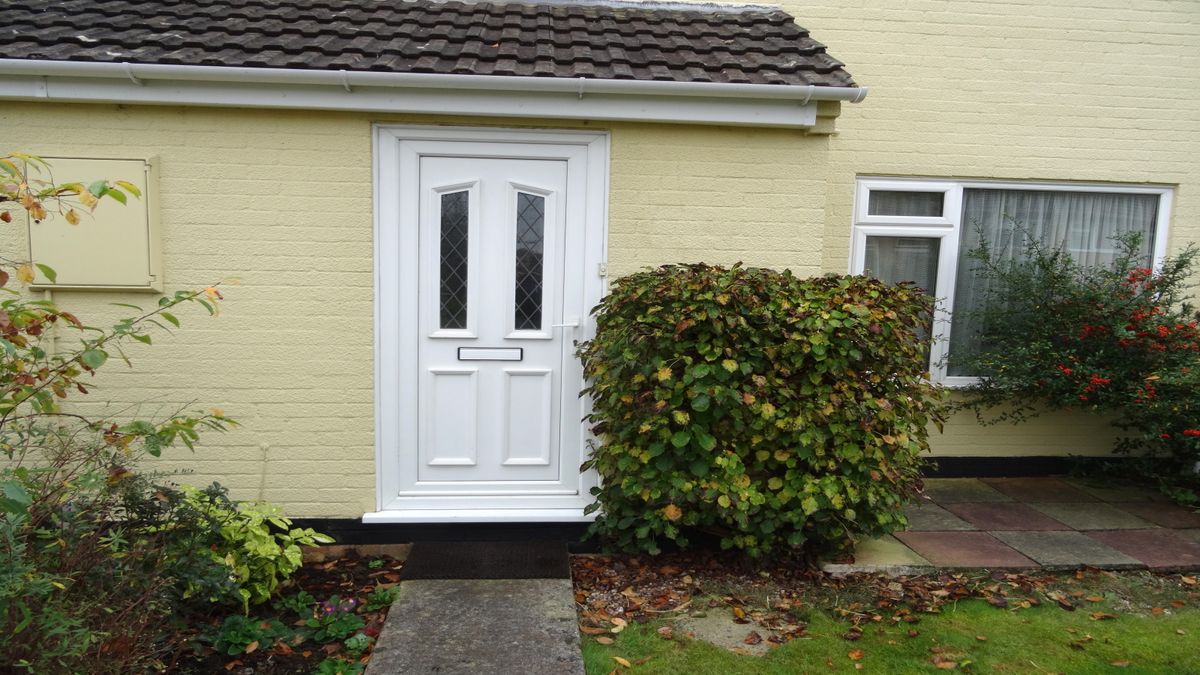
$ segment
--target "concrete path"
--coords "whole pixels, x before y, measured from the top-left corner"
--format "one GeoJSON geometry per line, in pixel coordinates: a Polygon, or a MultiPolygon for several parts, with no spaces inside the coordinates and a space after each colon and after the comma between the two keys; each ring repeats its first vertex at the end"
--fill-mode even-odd
{"type": "Polygon", "coordinates": [[[936,568],[1042,569],[1059,570],[1090,566],[1107,569],[1200,570],[1200,513],[1170,504],[1162,494],[1138,489],[1093,485],[1085,481],[1054,478],[926,479],[925,498],[908,509],[909,529],[885,538],[861,542],[856,549],[853,563],[824,565],[830,573],[869,572],[911,574],[936,568]]]}
{"type": "Polygon", "coordinates": [[[475,580],[411,580],[400,583],[400,595],[390,610],[367,669],[367,675],[477,675],[519,673],[525,675],[580,675],[584,674],[571,580],[563,579],[475,580]]]}

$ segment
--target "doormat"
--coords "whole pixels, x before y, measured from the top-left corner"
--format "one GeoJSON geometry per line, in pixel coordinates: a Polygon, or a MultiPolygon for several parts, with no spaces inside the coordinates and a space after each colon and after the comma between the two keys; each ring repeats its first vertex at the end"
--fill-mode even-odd
{"type": "Polygon", "coordinates": [[[402,580],[429,579],[529,579],[546,578],[561,579],[570,578],[567,545],[563,541],[477,542],[435,542],[414,542],[402,570],[402,580]]]}

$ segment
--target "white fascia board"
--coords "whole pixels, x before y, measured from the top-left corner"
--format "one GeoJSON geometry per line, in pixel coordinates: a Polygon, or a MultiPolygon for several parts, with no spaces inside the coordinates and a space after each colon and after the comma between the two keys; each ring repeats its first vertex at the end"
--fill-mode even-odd
{"type": "Polygon", "coordinates": [[[0,59],[0,99],[143,104],[342,110],[398,113],[543,118],[568,118],[804,128],[816,123],[816,100],[860,101],[867,93],[863,88],[672,82],[332,71],[41,61],[0,59]]]}

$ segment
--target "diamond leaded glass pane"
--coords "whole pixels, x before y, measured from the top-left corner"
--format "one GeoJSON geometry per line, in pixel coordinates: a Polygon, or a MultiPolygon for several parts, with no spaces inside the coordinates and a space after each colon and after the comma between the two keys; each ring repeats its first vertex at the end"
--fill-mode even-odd
{"type": "Polygon", "coordinates": [[[542,322],[542,311],[544,220],[545,197],[523,193],[517,193],[516,231],[515,317],[515,328],[519,330],[540,330],[542,322]]]}
{"type": "Polygon", "coordinates": [[[467,323],[468,257],[468,240],[469,220],[468,191],[441,194],[440,281],[440,327],[446,329],[464,329],[467,323]]]}

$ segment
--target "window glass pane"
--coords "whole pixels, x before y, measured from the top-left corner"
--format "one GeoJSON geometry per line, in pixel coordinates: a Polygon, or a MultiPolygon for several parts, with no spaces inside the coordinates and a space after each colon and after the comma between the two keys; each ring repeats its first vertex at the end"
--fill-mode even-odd
{"type": "MultiPolygon", "coordinates": [[[[932,296],[936,291],[940,239],[933,238],[867,236],[863,273],[888,283],[913,282],[932,296]]],[[[933,326],[927,325],[919,336],[923,339],[927,339],[933,326]]]]}
{"type": "Polygon", "coordinates": [[[949,375],[971,375],[955,365],[952,355],[965,353],[978,348],[985,330],[971,314],[979,309],[988,292],[987,282],[977,277],[977,264],[966,255],[986,239],[995,260],[1015,260],[1024,255],[1026,236],[1048,247],[1064,247],[1078,261],[1087,265],[1105,265],[1112,262],[1116,252],[1112,236],[1134,231],[1143,233],[1143,253],[1150,262],[1160,197],[1155,194],[1134,194],[1057,191],[982,189],[964,189],[959,261],[951,328],[949,375]]]}
{"type": "Polygon", "coordinates": [[[440,327],[446,329],[466,329],[467,321],[469,196],[467,191],[441,194],[440,281],[440,327]]]}
{"type": "Polygon", "coordinates": [[[545,197],[518,192],[517,197],[516,228],[515,325],[516,330],[540,330],[542,322],[544,218],[545,197]]]}
{"type": "Polygon", "coordinates": [[[870,190],[868,204],[868,215],[920,217],[939,217],[943,216],[944,192],[922,192],[879,190],[870,190]]]}
{"type": "Polygon", "coordinates": [[[940,240],[935,238],[869,236],[866,240],[866,246],[864,266],[865,273],[891,284],[907,281],[913,282],[931,294],[935,291],[940,240]]]}

